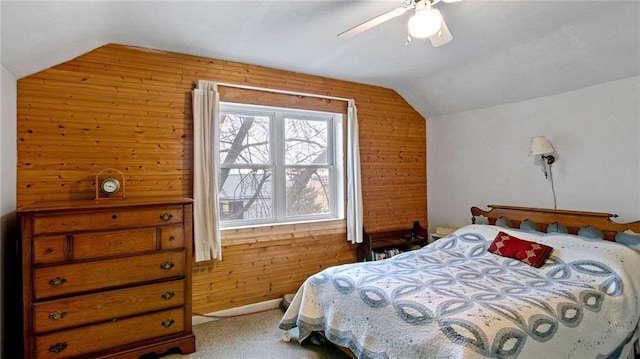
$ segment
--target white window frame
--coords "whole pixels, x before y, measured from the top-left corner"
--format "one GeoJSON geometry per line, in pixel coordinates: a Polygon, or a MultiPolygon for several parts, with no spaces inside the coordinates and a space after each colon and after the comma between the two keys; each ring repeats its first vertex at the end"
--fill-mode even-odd
{"type": "MultiPolygon", "coordinates": [[[[220,101],[220,116],[229,113],[238,113],[263,116],[271,119],[269,128],[270,164],[261,165],[241,164],[224,165],[224,168],[271,168],[272,175],[273,218],[252,220],[220,220],[220,225],[222,229],[253,227],[262,225],[285,224],[331,220],[344,219],[345,192],[343,114],[319,111],[294,109],[281,107],[233,103],[220,101]],[[286,211],[286,185],[285,170],[291,167],[302,167],[329,168],[330,191],[329,200],[329,213],[313,215],[287,216],[286,211]],[[327,152],[327,163],[323,165],[285,165],[284,134],[285,130],[284,121],[288,116],[303,120],[326,121],[328,125],[327,152]]],[[[218,170],[223,167],[218,158],[215,158],[216,164],[218,170]]],[[[220,147],[220,140],[218,136],[216,146],[220,147]]]]}

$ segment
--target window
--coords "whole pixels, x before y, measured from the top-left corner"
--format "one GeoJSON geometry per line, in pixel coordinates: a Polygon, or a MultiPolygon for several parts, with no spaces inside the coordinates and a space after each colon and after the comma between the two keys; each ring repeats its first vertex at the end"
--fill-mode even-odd
{"type": "Polygon", "coordinates": [[[316,220],[342,218],[344,201],[343,188],[342,114],[220,102],[220,125],[218,171],[218,179],[220,224],[223,228],[271,223],[285,223],[316,220]]]}

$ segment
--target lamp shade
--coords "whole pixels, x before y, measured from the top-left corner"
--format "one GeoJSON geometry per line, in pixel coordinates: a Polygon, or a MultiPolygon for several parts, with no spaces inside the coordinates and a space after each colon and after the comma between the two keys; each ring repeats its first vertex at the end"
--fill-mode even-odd
{"type": "Polygon", "coordinates": [[[529,156],[544,155],[548,154],[555,153],[555,150],[552,145],[550,141],[544,136],[536,136],[532,137],[529,151],[529,156]]]}
{"type": "Polygon", "coordinates": [[[442,17],[440,13],[437,9],[429,8],[422,9],[416,9],[416,11],[409,20],[408,25],[409,34],[413,37],[418,38],[426,38],[438,32],[441,26],[442,21],[442,17]]]}

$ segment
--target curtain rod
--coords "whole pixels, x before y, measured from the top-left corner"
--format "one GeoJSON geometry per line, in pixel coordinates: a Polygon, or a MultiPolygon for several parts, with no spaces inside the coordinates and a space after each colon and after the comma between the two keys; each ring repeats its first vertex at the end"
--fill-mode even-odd
{"type": "Polygon", "coordinates": [[[236,88],[252,90],[277,93],[298,96],[303,96],[320,98],[334,100],[349,102],[355,100],[353,99],[321,95],[308,93],[291,91],[274,89],[268,88],[257,87],[244,85],[220,82],[217,82],[218,86],[220,86],[236,88]]]}

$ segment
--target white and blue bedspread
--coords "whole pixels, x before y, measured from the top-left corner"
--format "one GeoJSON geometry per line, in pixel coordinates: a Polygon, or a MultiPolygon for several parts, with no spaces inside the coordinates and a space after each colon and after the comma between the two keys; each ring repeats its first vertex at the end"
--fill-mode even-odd
{"type": "Polygon", "coordinates": [[[331,267],[308,278],[300,288],[280,323],[282,329],[299,328],[301,341],[315,331],[323,331],[330,341],[348,348],[359,358],[482,358],[487,357],[554,358],[619,358],[635,339],[640,317],[640,258],[636,252],[616,243],[563,234],[536,234],[486,225],[469,225],[419,250],[405,253],[386,260],[351,264],[331,267]],[[550,258],[542,268],[536,269],[519,261],[488,253],[487,249],[500,229],[519,238],[546,244],[554,248],[550,258]]]}

